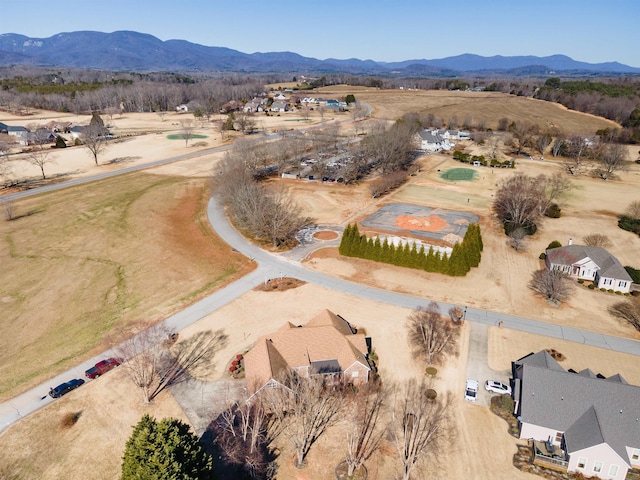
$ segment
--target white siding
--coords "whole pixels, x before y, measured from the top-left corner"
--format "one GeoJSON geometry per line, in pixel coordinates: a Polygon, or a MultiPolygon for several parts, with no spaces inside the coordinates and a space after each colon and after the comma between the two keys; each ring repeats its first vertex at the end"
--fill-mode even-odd
{"type": "Polygon", "coordinates": [[[597,476],[604,480],[624,480],[627,474],[628,466],[625,459],[622,459],[608,444],[605,443],[571,453],[568,466],[568,471],[574,471],[583,473],[586,477],[597,476]],[[578,461],[580,457],[588,459],[583,469],[578,468],[578,461]],[[612,465],[616,465],[619,467],[616,476],[610,476],[609,473],[612,465]],[[597,461],[602,463],[600,471],[593,471],[597,461]]]}
{"type": "Polygon", "coordinates": [[[557,430],[548,428],[526,423],[521,423],[520,438],[525,439],[533,439],[541,441],[548,441],[551,437],[555,444],[559,444],[555,441],[556,438],[557,430]]]}

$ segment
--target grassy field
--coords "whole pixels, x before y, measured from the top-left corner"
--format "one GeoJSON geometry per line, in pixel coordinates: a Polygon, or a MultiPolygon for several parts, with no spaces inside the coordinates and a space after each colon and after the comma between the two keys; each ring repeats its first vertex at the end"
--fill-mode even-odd
{"type": "Polygon", "coordinates": [[[380,90],[362,87],[337,86],[318,89],[325,97],[332,94],[338,97],[353,93],[357,100],[373,106],[373,118],[395,120],[408,113],[432,114],[446,122],[454,116],[460,124],[468,117],[473,125],[477,125],[478,121],[482,120],[487,128],[496,130],[500,119],[505,117],[511,121],[521,120],[537,125],[542,129],[553,128],[567,135],[577,134],[592,135],[600,128],[620,127],[615,122],[591,115],[569,110],[561,105],[540,100],[494,92],[380,90]]]}
{"type": "Polygon", "coordinates": [[[17,394],[113,344],[133,324],[159,321],[221,285],[244,274],[250,267],[244,258],[234,253],[214,235],[207,222],[204,209],[208,198],[207,180],[136,173],[16,201],[18,219],[0,223],[0,305],[2,312],[0,322],[0,401],[17,394]]]}

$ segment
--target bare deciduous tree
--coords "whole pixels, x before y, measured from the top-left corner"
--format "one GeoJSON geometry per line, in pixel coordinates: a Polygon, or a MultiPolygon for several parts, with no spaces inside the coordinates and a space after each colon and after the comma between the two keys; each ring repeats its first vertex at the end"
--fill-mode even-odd
{"type": "Polygon", "coordinates": [[[426,308],[419,307],[409,316],[408,323],[408,338],[411,346],[417,355],[421,357],[429,364],[442,362],[447,355],[457,355],[457,340],[460,334],[459,326],[453,323],[449,317],[442,316],[438,304],[432,301],[426,308]]]}
{"type": "Polygon", "coordinates": [[[551,154],[552,152],[553,157],[557,157],[563,149],[565,141],[564,137],[560,136],[558,136],[554,138],[551,149],[551,154]]]}
{"type": "Polygon", "coordinates": [[[628,153],[625,145],[609,143],[598,147],[596,154],[599,165],[595,170],[598,176],[604,180],[608,180],[618,171],[625,170],[628,157],[628,153]]]}
{"type": "Polygon", "coordinates": [[[46,179],[45,170],[45,166],[48,164],[56,164],[56,159],[51,150],[49,145],[42,143],[37,143],[26,155],[25,160],[30,164],[40,168],[42,179],[46,179]]]}
{"type": "Polygon", "coordinates": [[[15,206],[12,201],[9,200],[2,203],[2,208],[4,213],[4,217],[6,221],[12,221],[16,216],[16,210],[15,206]]]}
{"type": "Polygon", "coordinates": [[[525,148],[531,145],[532,139],[533,125],[527,122],[521,121],[517,121],[510,126],[509,130],[513,136],[514,144],[518,154],[522,153],[525,148]]]}
{"type": "Polygon", "coordinates": [[[346,450],[347,476],[351,479],[355,472],[360,469],[378,448],[382,439],[386,432],[386,425],[381,425],[381,415],[387,399],[388,391],[379,385],[369,384],[348,399],[347,408],[348,410],[344,416],[345,420],[346,450]]]}
{"type": "Polygon", "coordinates": [[[583,137],[578,135],[574,135],[562,143],[561,147],[568,159],[565,165],[568,172],[572,175],[579,175],[585,171],[588,167],[588,155],[590,151],[590,147],[591,143],[583,137]]]}
{"type": "Polygon", "coordinates": [[[309,377],[302,377],[292,372],[280,381],[283,386],[269,390],[268,396],[262,398],[267,402],[266,409],[276,415],[281,415],[286,410],[286,415],[282,417],[284,424],[282,434],[287,436],[293,445],[296,456],[296,465],[300,467],[304,465],[306,457],[314,443],[321,437],[328,428],[336,423],[343,404],[343,396],[340,390],[325,385],[323,375],[313,375],[309,377]]]}
{"type": "Polygon", "coordinates": [[[524,228],[518,227],[509,232],[508,236],[509,238],[509,245],[516,251],[522,250],[525,246],[525,239],[527,234],[524,228]]]}
{"type": "Polygon", "coordinates": [[[606,235],[602,234],[589,234],[583,238],[584,244],[588,246],[607,248],[611,247],[612,243],[610,239],[606,235]]]}
{"type": "Polygon", "coordinates": [[[630,203],[626,210],[625,209],[624,215],[630,218],[635,219],[640,219],[640,201],[637,200],[630,203]]]}
{"type": "Polygon", "coordinates": [[[213,332],[202,332],[187,340],[175,343],[176,336],[166,327],[160,324],[146,329],[122,342],[116,349],[117,355],[123,359],[123,365],[135,386],[140,389],[144,402],[148,403],[164,389],[169,386],[185,380],[191,372],[199,368],[203,368],[211,362],[215,351],[226,344],[227,338],[221,331],[213,332]]]}
{"type": "Polygon", "coordinates": [[[391,434],[402,464],[402,480],[409,480],[413,471],[423,459],[428,457],[436,462],[438,453],[443,451],[447,446],[447,442],[451,442],[453,438],[450,422],[450,406],[452,402],[451,396],[447,395],[444,399],[432,400],[424,393],[428,386],[424,383],[418,383],[414,380],[410,380],[395,391],[397,391],[392,417],[391,434]]]}
{"type": "Polygon", "coordinates": [[[83,146],[87,149],[93,158],[96,165],[98,165],[98,157],[106,151],[109,145],[105,138],[105,128],[99,125],[90,125],[83,128],[82,135],[83,146]]]}
{"type": "Polygon", "coordinates": [[[537,136],[534,143],[536,149],[540,155],[544,155],[544,153],[547,148],[551,143],[552,137],[550,133],[546,132],[537,136]]]}
{"type": "Polygon", "coordinates": [[[189,142],[194,136],[194,126],[192,122],[188,121],[183,121],[185,122],[181,122],[181,127],[180,134],[183,139],[184,139],[185,143],[185,147],[188,147],[189,142]]]}
{"type": "Polygon", "coordinates": [[[536,292],[541,294],[548,300],[555,302],[560,302],[566,300],[571,294],[573,290],[573,285],[565,273],[559,270],[551,270],[544,268],[534,272],[528,286],[536,292]]]}
{"type": "Polygon", "coordinates": [[[269,478],[268,472],[269,456],[268,447],[271,440],[269,429],[269,418],[260,401],[250,401],[244,395],[226,409],[209,425],[208,429],[213,435],[213,440],[222,454],[222,460],[240,468],[254,478],[258,479],[269,478]]]}
{"type": "Polygon", "coordinates": [[[626,322],[632,326],[637,330],[640,331],[640,299],[637,297],[633,297],[626,301],[617,302],[609,307],[608,310],[611,315],[626,322]]]}
{"type": "Polygon", "coordinates": [[[498,217],[505,225],[509,232],[517,228],[521,227],[526,229],[535,224],[551,204],[572,187],[570,182],[559,174],[549,177],[542,175],[534,177],[521,173],[517,173],[502,182],[496,192],[493,207],[498,217]]]}
{"type": "Polygon", "coordinates": [[[496,134],[491,134],[488,138],[486,143],[489,149],[489,156],[492,160],[496,160],[498,157],[498,153],[501,142],[500,136],[496,134]]]}
{"type": "Polygon", "coordinates": [[[165,343],[170,334],[170,330],[160,325],[156,325],[140,332],[124,341],[116,350],[118,356],[122,358],[124,367],[134,385],[140,389],[144,402],[149,403],[152,398],[152,393],[157,386],[158,378],[158,372],[162,359],[163,352],[167,347],[165,343]]]}

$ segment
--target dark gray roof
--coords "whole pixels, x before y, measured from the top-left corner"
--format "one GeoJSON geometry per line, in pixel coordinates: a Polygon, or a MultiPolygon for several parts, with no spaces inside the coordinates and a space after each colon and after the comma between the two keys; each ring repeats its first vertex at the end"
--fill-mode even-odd
{"type": "Polygon", "coordinates": [[[531,365],[550,369],[565,372],[565,370],[546,350],[542,350],[536,353],[531,353],[527,356],[523,357],[515,362],[516,365],[531,365]]]}
{"type": "Polygon", "coordinates": [[[586,258],[590,258],[599,268],[598,275],[602,277],[612,278],[632,282],[631,278],[627,272],[617,259],[603,248],[577,245],[569,245],[561,247],[545,250],[550,262],[556,264],[571,265],[586,258]]]}
{"type": "Polygon", "coordinates": [[[339,363],[336,358],[331,360],[327,360],[315,361],[310,362],[312,372],[319,374],[324,374],[341,373],[342,371],[339,363]]]}
{"type": "Polygon", "coordinates": [[[430,143],[440,143],[443,141],[438,137],[440,136],[435,135],[430,132],[426,130],[423,131],[419,133],[419,134],[422,139],[430,143]]]}
{"type": "Polygon", "coordinates": [[[620,374],[616,374],[605,379],[608,381],[617,382],[622,383],[628,385],[628,383],[620,374]]]}
{"type": "MultiPolygon", "coordinates": [[[[521,421],[565,432],[570,432],[569,439],[579,445],[584,443],[583,436],[588,432],[600,431],[600,435],[615,452],[628,462],[628,457],[625,447],[640,448],[640,387],[614,381],[615,376],[609,380],[567,372],[563,369],[559,370],[538,365],[533,363],[522,363],[521,379],[522,379],[519,407],[521,421]],[[596,415],[584,415],[590,409],[595,409],[596,415]]],[[[598,438],[594,437],[590,442],[597,442],[598,438]]],[[[573,451],[577,450],[572,446],[573,451]]]]}
{"type": "Polygon", "coordinates": [[[564,434],[565,444],[568,453],[572,453],[586,448],[601,444],[605,442],[600,426],[595,408],[591,406],[588,410],[570,426],[564,434]]]}

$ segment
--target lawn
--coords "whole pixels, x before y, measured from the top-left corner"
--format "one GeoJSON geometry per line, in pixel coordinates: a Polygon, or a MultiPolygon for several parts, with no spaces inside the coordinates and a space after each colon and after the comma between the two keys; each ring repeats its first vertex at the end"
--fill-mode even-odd
{"type": "Polygon", "coordinates": [[[0,318],[0,400],[7,399],[108,348],[134,324],[158,321],[224,284],[244,274],[251,268],[245,258],[232,252],[210,229],[205,213],[208,190],[207,180],[137,173],[15,201],[17,220],[0,222],[0,304],[2,311],[0,318]]]}

